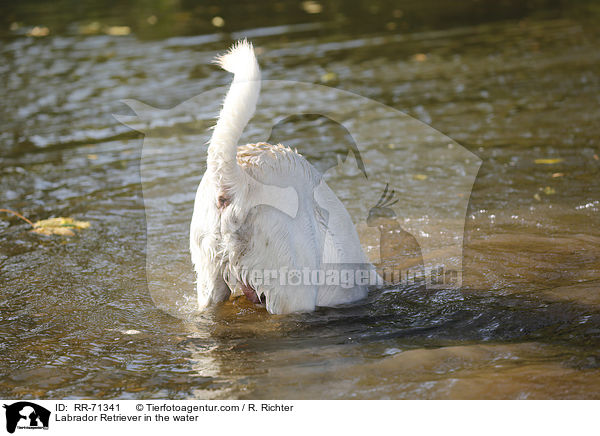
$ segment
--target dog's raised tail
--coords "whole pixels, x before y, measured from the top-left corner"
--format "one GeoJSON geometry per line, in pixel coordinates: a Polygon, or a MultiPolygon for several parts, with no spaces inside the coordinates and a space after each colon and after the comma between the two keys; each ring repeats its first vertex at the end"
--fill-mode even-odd
{"type": "Polygon", "coordinates": [[[238,141],[245,127],[253,115],[255,110],[260,90],[260,70],[254,52],[252,44],[245,40],[239,41],[224,55],[217,57],[215,62],[224,69],[234,74],[234,79],[226,96],[216,125],[211,138],[208,151],[208,167],[212,166],[214,170],[226,173],[230,170],[237,170],[236,158],[238,141]]]}

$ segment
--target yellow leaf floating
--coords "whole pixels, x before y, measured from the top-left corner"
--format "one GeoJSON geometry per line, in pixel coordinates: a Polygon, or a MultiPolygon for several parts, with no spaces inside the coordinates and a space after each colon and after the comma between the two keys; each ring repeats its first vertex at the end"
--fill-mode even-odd
{"type": "Polygon", "coordinates": [[[336,73],[334,72],[325,72],[321,77],[321,82],[325,83],[329,83],[336,82],[338,79],[338,77],[336,73]]]}
{"type": "Polygon", "coordinates": [[[224,26],[225,25],[225,21],[222,17],[218,16],[216,16],[212,18],[211,23],[214,26],[220,28],[224,26]]]}
{"type": "Polygon", "coordinates": [[[105,33],[112,36],[125,36],[130,34],[131,30],[129,26],[109,26],[104,29],[105,33]]]}
{"type": "Polygon", "coordinates": [[[535,164],[544,164],[549,165],[556,164],[562,162],[563,162],[564,159],[560,158],[542,158],[538,159],[535,159],[535,164]]]}
{"type": "Polygon", "coordinates": [[[316,1],[311,0],[307,0],[302,2],[301,5],[305,12],[306,12],[310,14],[317,14],[322,12],[323,7],[321,4],[316,1]]]}
{"type": "Polygon", "coordinates": [[[427,175],[423,174],[416,174],[412,177],[416,180],[423,181],[427,179],[428,178],[427,175]]]}
{"type": "Polygon", "coordinates": [[[60,217],[56,218],[52,218],[38,221],[34,223],[32,232],[44,235],[53,235],[72,236],[75,234],[74,230],[79,230],[88,228],[91,223],[84,221],[78,221],[68,217],[60,217]]]}
{"type": "Polygon", "coordinates": [[[33,28],[28,32],[27,31],[27,36],[37,37],[41,37],[48,36],[50,32],[49,28],[44,26],[36,26],[33,28]]]}

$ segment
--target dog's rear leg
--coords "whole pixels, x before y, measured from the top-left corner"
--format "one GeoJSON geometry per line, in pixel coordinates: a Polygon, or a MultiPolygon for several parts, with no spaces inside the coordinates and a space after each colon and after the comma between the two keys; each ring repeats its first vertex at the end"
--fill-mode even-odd
{"type": "Polygon", "coordinates": [[[202,309],[213,304],[225,301],[229,298],[231,292],[223,277],[222,273],[218,268],[214,268],[210,263],[204,262],[196,264],[198,304],[200,309],[202,309]],[[201,264],[203,268],[198,268],[201,264]]]}

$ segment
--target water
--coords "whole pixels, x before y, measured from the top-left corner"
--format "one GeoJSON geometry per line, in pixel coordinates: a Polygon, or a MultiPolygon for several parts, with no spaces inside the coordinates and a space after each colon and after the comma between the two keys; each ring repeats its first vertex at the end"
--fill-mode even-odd
{"type": "MultiPolygon", "coordinates": [[[[68,215],[91,222],[91,227],[71,239],[30,234],[25,223],[5,214],[0,221],[0,398],[598,398],[600,390],[600,209],[598,142],[600,132],[597,11],[586,1],[562,8],[549,3],[537,8],[508,3],[498,6],[486,1],[466,15],[461,6],[374,3],[372,10],[341,8],[325,3],[320,14],[303,13],[293,2],[258,3],[253,11],[225,4],[197,9],[176,6],[158,13],[137,5],[107,14],[101,3],[84,14],[53,7],[41,14],[35,4],[6,6],[0,49],[2,89],[0,148],[0,207],[17,210],[32,220],[68,215]],[[231,79],[208,62],[235,38],[248,35],[257,43],[264,79],[323,83],[373,99],[417,118],[450,137],[483,160],[466,211],[463,288],[430,291],[415,285],[374,291],[362,304],[298,315],[272,316],[241,298],[198,315],[179,305],[193,287],[190,262],[181,246],[205,159],[205,142],[218,99],[188,118],[171,113],[158,121],[157,145],[169,151],[141,163],[142,136],[116,121],[111,114],[133,114],[119,99],[135,99],[166,110],[226,83],[231,79]],[[147,277],[146,254],[155,252],[162,245],[160,263],[171,266],[159,277],[147,277]],[[147,220],[141,182],[146,200],[159,200],[159,221],[147,220]],[[33,25],[48,26],[51,35],[37,38],[24,36],[33,25]],[[130,35],[104,34],[103,26],[130,25],[130,35]],[[224,34],[209,23],[215,14],[225,18],[224,34]],[[556,164],[536,164],[535,159],[563,159],[556,164]]],[[[280,124],[272,136],[288,143],[296,141],[317,164],[327,158],[328,144],[347,144],[347,133],[338,125],[310,117],[280,124]]],[[[403,177],[403,213],[414,232],[436,232],[435,213],[419,214],[423,204],[418,178],[403,177]]],[[[256,123],[268,120],[282,107],[299,104],[292,93],[267,94],[256,123]]],[[[339,184],[339,196],[347,200],[365,193],[363,184],[339,184]]],[[[442,159],[433,155],[424,170],[431,178],[446,167],[442,159]]],[[[439,202],[457,192],[451,184],[439,183],[439,202]]],[[[363,154],[372,161],[385,158],[367,143],[363,154]]],[[[364,243],[376,252],[369,229],[359,228],[364,243]]],[[[260,128],[252,125],[246,135],[259,134],[260,128]]]]}

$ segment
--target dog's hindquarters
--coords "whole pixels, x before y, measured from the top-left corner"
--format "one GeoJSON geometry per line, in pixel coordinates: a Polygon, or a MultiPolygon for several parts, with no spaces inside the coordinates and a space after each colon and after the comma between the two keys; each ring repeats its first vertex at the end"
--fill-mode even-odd
{"type": "Polygon", "coordinates": [[[190,248],[192,260],[196,271],[198,299],[200,309],[229,298],[230,291],[223,277],[224,260],[221,233],[221,211],[231,203],[233,196],[244,197],[247,186],[244,182],[246,177],[236,160],[238,142],[243,130],[254,113],[260,90],[260,70],[251,44],[244,40],[234,45],[228,53],[216,59],[216,63],[226,70],[234,74],[234,78],[225,98],[219,117],[210,140],[207,159],[207,169],[198,188],[195,200],[190,232],[190,248]]]}

